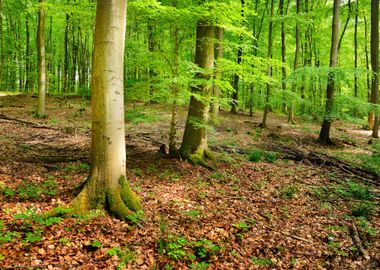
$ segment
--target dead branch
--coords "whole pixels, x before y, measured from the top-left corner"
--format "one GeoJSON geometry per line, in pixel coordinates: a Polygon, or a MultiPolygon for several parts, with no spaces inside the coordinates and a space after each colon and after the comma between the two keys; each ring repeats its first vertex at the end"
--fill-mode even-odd
{"type": "Polygon", "coordinates": [[[370,257],[364,248],[361,241],[359,236],[358,231],[355,224],[353,222],[352,225],[353,236],[356,243],[356,245],[360,252],[364,257],[367,261],[368,259],[369,261],[370,257]]]}
{"type": "Polygon", "coordinates": [[[58,128],[56,128],[43,125],[40,125],[36,123],[19,119],[7,116],[8,115],[0,114],[0,118],[3,119],[16,122],[27,125],[30,127],[35,128],[44,129],[57,130],[61,130],[58,128]]]}

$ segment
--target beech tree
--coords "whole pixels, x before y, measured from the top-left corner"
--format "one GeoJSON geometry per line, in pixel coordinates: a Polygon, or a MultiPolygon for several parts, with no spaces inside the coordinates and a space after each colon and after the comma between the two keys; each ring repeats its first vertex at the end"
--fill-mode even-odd
{"type": "Polygon", "coordinates": [[[38,24],[38,32],[37,36],[38,36],[37,46],[38,52],[38,66],[39,70],[38,83],[38,100],[37,109],[36,113],[37,117],[45,117],[46,82],[46,70],[45,47],[45,6],[44,8],[45,0],[39,0],[38,24]]]}
{"type": "Polygon", "coordinates": [[[337,67],[338,56],[339,33],[340,15],[339,17],[340,9],[340,0],[334,0],[333,14],[332,25],[331,46],[330,51],[330,66],[331,70],[329,72],[328,76],[328,80],[326,94],[326,104],[324,118],[322,126],[319,137],[320,143],[327,144],[331,143],[330,136],[330,131],[332,120],[332,114],[334,98],[334,89],[335,87],[334,72],[333,68],[337,67]]]}
{"type": "Polygon", "coordinates": [[[115,217],[125,220],[133,213],[142,208],[139,197],[131,190],[126,178],[126,160],[125,143],[123,83],[123,67],[125,36],[127,0],[98,0],[97,4],[94,49],[92,77],[92,147],[90,175],[78,196],[70,203],[69,207],[73,213],[82,213],[92,209],[106,208],[115,217]]]}
{"type": "Polygon", "coordinates": [[[197,73],[198,84],[191,89],[193,94],[191,97],[187,119],[184,134],[180,151],[181,157],[189,160],[194,163],[207,165],[207,159],[211,158],[212,156],[208,148],[206,133],[206,126],[208,121],[209,111],[209,101],[212,85],[211,87],[210,81],[212,77],[212,69],[214,66],[214,41],[215,33],[214,26],[206,19],[200,19],[197,24],[196,35],[196,44],[195,63],[203,70],[197,73]]]}
{"type": "MultiPolygon", "coordinates": [[[[371,56],[371,64],[373,73],[372,76],[371,101],[372,104],[377,105],[379,100],[379,58],[378,60],[379,54],[379,0],[371,0],[371,40],[370,44],[371,56]]],[[[374,114],[374,120],[372,137],[377,138],[379,137],[378,133],[379,125],[379,113],[377,108],[374,114]]]]}

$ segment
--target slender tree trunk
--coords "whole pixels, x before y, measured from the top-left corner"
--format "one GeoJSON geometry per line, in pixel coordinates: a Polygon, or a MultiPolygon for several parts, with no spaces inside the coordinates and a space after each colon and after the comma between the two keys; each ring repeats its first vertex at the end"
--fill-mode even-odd
{"type": "Polygon", "coordinates": [[[45,0],[39,0],[38,24],[38,32],[37,36],[38,42],[38,60],[39,72],[38,95],[38,102],[37,109],[36,113],[37,117],[44,117],[45,115],[46,81],[46,72],[45,49],[45,10],[44,5],[45,0]]]}
{"type": "MultiPolygon", "coordinates": [[[[379,0],[371,0],[371,41],[370,45],[371,53],[371,64],[373,73],[372,74],[371,102],[373,105],[377,106],[379,102],[379,73],[378,75],[379,69],[379,0]]],[[[379,126],[379,110],[380,109],[376,108],[374,114],[375,114],[374,121],[372,137],[377,139],[379,136],[378,132],[379,126]]]]}
{"type": "MultiPolygon", "coordinates": [[[[335,81],[334,80],[334,72],[335,71],[331,70],[328,75],[328,80],[326,94],[326,105],[323,123],[322,126],[319,137],[320,142],[324,144],[331,144],[330,135],[330,131],[332,120],[332,116],[334,96],[335,81]]],[[[340,15],[340,0],[334,0],[333,16],[332,25],[331,50],[330,48],[330,68],[334,68],[337,66],[338,54],[339,33],[340,15]]]]}
{"type": "Polygon", "coordinates": [[[4,51],[4,42],[3,23],[3,0],[0,0],[0,51],[1,49],[0,56],[0,87],[4,86],[3,85],[3,73],[5,56],[4,51]]]}
{"type": "MultiPolygon", "coordinates": [[[[233,81],[233,85],[234,91],[232,95],[231,109],[231,113],[236,114],[237,112],[238,101],[239,93],[239,81],[240,77],[239,74],[234,74],[233,81]]],[[[241,44],[238,49],[237,56],[237,65],[240,65],[242,60],[243,49],[242,44],[244,40],[243,41],[243,36],[240,36],[240,40],[241,44]]],[[[244,25],[244,16],[245,0],[241,0],[241,11],[242,21],[242,25],[244,25]]]]}
{"type": "Polygon", "coordinates": [[[214,26],[210,25],[208,22],[200,20],[197,25],[195,63],[206,71],[197,75],[201,82],[196,86],[192,87],[192,92],[202,96],[201,98],[195,96],[191,96],[189,109],[182,144],[180,150],[181,157],[186,159],[195,164],[201,164],[207,166],[208,164],[206,160],[207,159],[212,157],[208,149],[206,133],[206,126],[208,122],[209,100],[211,92],[211,85],[203,81],[212,79],[212,73],[211,71],[214,65],[214,39],[215,35],[214,26]]]}
{"type": "MultiPolygon", "coordinates": [[[[177,122],[177,100],[179,91],[179,87],[177,83],[173,82],[171,86],[172,89],[173,99],[171,117],[170,129],[169,134],[169,154],[172,158],[173,157],[177,156],[178,152],[177,148],[176,147],[176,142],[175,142],[177,130],[176,126],[177,122]]],[[[174,43],[173,50],[174,60],[172,72],[173,79],[177,78],[179,74],[180,53],[179,49],[180,43],[179,34],[179,30],[177,27],[174,31],[174,43]]]]}
{"type": "MultiPolygon", "coordinates": [[[[358,81],[357,70],[356,70],[358,67],[358,41],[357,37],[358,31],[358,22],[359,4],[359,0],[356,1],[355,12],[355,19],[354,38],[354,66],[355,70],[354,79],[354,97],[358,97],[358,81]]],[[[356,108],[353,115],[356,116],[357,112],[356,108]]]]}
{"type": "MultiPolygon", "coordinates": [[[[272,36],[273,28],[274,6],[274,0],[271,0],[271,11],[268,34],[268,46],[267,57],[268,59],[272,59],[272,46],[273,40],[272,36]]],[[[266,102],[264,110],[263,119],[261,125],[261,127],[265,128],[267,124],[266,125],[268,115],[270,110],[270,106],[269,102],[271,91],[271,84],[267,82],[266,101],[266,102]]],[[[272,77],[272,68],[271,64],[269,64],[268,69],[268,77],[272,77]]]]}
{"type": "Polygon", "coordinates": [[[344,25],[343,30],[340,36],[338,44],[338,54],[341,46],[341,44],[343,39],[345,35],[349,21],[351,17],[352,8],[351,7],[351,0],[348,0],[348,13],[347,18],[344,25]]]}
{"type": "MultiPolygon", "coordinates": [[[[214,99],[211,105],[211,119],[214,124],[217,124],[220,104],[219,100],[221,96],[221,91],[220,82],[222,79],[222,73],[218,68],[216,65],[216,69],[214,76],[214,80],[217,82],[215,83],[214,81],[213,87],[213,95],[214,99]]],[[[215,32],[216,30],[216,35],[217,45],[215,49],[215,60],[216,64],[223,58],[223,44],[224,28],[219,26],[217,26],[215,32]]]]}
{"type": "Polygon", "coordinates": [[[25,55],[26,61],[26,67],[25,69],[26,75],[25,92],[29,92],[31,89],[30,90],[31,82],[30,84],[31,78],[31,74],[30,53],[30,32],[29,21],[29,17],[30,16],[26,15],[25,28],[26,26],[26,52],[25,50],[26,57],[25,55]]]}
{"type": "Polygon", "coordinates": [[[133,212],[141,209],[141,204],[139,199],[132,191],[126,179],[126,164],[123,93],[123,70],[125,35],[126,17],[126,0],[97,0],[95,35],[95,46],[93,58],[92,85],[92,148],[90,176],[79,195],[69,205],[73,213],[83,213],[89,210],[106,208],[114,216],[124,220],[128,219],[133,212]]]}
{"type": "MultiPolygon", "coordinates": [[[[68,72],[69,66],[69,37],[70,19],[70,15],[68,14],[66,14],[66,23],[64,37],[64,58],[63,77],[63,89],[62,89],[64,93],[68,93],[69,89],[68,88],[68,80],[69,70],[68,72]]],[[[69,5],[70,0],[68,0],[67,2],[69,5]]]]}
{"type": "MultiPolygon", "coordinates": [[[[253,45],[253,53],[252,51],[253,56],[257,56],[258,46],[258,42],[261,35],[261,32],[265,16],[267,12],[267,9],[269,4],[269,0],[266,0],[264,9],[261,18],[259,25],[258,23],[258,28],[256,31],[256,17],[254,17],[253,26],[253,34],[254,38],[253,45]]],[[[250,115],[252,118],[253,114],[253,99],[254,85],[255,84],[251,83],[250,88],[250,115]]],[[[255,0],[255,11],[258,12],[258,9],[260,0],[255,0]]]]}
{"type": "MultiPolygon", "coordinates": [[[[279,2],[279,6],[280,14],[282,18],[281,25],[281,49],[282,69],[282,91],[286,91],[287,87],[286,80],[287,76],[286,69],[286,38],[285,21],[284,2],[284,0],[280,0],[279,2]]],[[[282,108],[285,113],[287,109],[287,105],[285,101],[284,100],[282,108]]]]}
{"type": "MultiPolygon", "coordinates": [[[[294,72],[298,69],[299,65],[301,49],[301,33],[300,26],[298,22],[296,22],[296,44],[294,62],[294,72]]],[[[288,123],[295,124],[294,115],[294,102],[292,101],[289,109],[288,122],[288,123]]],[[[301,8],[301,0],[296,0],[296,8],[297,16],[300,12],[301,8]]],[[[292,87],[293,92],[296,93],[297,83],[295,82],[292,87]]]]}

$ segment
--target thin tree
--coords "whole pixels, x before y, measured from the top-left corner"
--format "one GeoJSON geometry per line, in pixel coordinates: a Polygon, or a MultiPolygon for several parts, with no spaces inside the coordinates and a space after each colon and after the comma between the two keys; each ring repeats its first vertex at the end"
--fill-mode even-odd
{"type": "Polygon", "coordinates": [[[36,116],[40,118],[45,116],[46,90],[46,74],[45,39],[45,0],[39,0],[38,23],[37,43],[38,57],[39,76],[38,83],[38,102],[37,107],[36,116]]]}
{"type": "MultiPolygon", "coordinates": [[[[238,101],[239,93],[239,81],[240,77],[239,74],[234,74],[233,81],[233,85],[234,91],[232,95],[231,109],[231,113],[236,114],[237,112],[238,101]]],[[[240,39],[241,44],[238,48],[237,55],[237,65],[240,65],[242,61],[243,49],[243,37],[241,34],[240,39]]],[[[241,0],[241,9],[242,25],[244,25],[244,21],[245,13],[244,15],[245,1],[241,0]]]]}
{"type": "Polygon", "coordinates": [[[326,93],[326,103],[323,123],[322,126],[319,137],[319,141],[324,144],[331,144],[330,133],[331,126],[332,120],[332,115],[334,98],[335,78],[333,68],[337,67],[338,55],[338,50],[340,22],[340,0],[334,0],[332,27],[331,45],[330,52],[330,70],[328,76],[327,88],[326,93]]]}
{"type": "MultiPolygon", "coordinates": [[[[219,100],[221,95],[221,91],[220,82],[222,79],[222,73],[220,69],[216,66],[216,69],[214,75],[214,79],[215,81],[213,87],[213,95],[214,99],[211,105],[211,119],[213,123],[217,123],[218,121],[219,108],[220,106],[219,100]]],[[[216,40],[217,42],[215,50],[215,59],[216,65],[223,57],[223,44],[224,28],[220,26],[215,27],[216,40]]]]}
{"type": "MultiPolygon", "coordinates": [[[[371,103],[377,106],[379,99],[379,73],[378,75],[379,69],[379,33],[379,0],[371,0],[371,40],[370,44],[371,58],[371,64],[373,73],[372,76],[371,100],[371,103]]],[[[379,110],[376,108],[375,113],[372,137],[377,138],[379,137],[378,133],[379,125],[379,110]]]]}
{"type": "MultiPolygon", "coordinates": [[[[273,29],[274,6],[274,0],[271,0],[271,6],[270,17],[268,35],[268,42],[267,57],[268,59],[272,59],[272,53],[273,39],[272,35],[273,29]]],[[[262,123],[259,125],[264,128],[266,127],[267,117],[269,113],[270,109],[269,98],[270,98],[271,90],[271,84],[267,82],[266,101],[263,117],[262,123]]],[[[272,77],[272,67],[270,63],[268,66],[268,77],[272,77]]]]}
{"type": "Polygon", "coordinates": [[[115,217],[126,220],[135,212],[142,208],[139,198],[131,189],[126,179],[126,156],[125,147],[123,71],[127,0],[98,0],[97,4],[94,47],[92,78],[92,147],[90,175],[79,194],[69,205],[70,213],[83,213],[89,210],[106,208],[115,217]]]}

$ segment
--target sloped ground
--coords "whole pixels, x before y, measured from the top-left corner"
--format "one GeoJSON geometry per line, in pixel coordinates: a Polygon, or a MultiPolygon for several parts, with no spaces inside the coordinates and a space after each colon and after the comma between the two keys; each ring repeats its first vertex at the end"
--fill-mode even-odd
{"type": "MultiPolygon", "coordinates": [[[[379,209],[378,186],[367,188],[356,180],[354,175],[332,167],[312,164],[306,160],[299,162],[278,158],[282,155],[264,151],[266,146],[281,143],[303,150],[338,155],[342,153],[370,153],[367,143],[369,133],[354,126],[340,123],[332,135],[339,142],[335,147],[322,148],[316,142],[318,126],[306,122],[298,126],[288,126],[284,117],[271,115],[268,130],[257,129],[261,114],[251,117],[224,113],[221,124],[210,136],[210,146],[215,149],[219,160],[212,171],[160,155],[157,150],[167,139],[169,114],[162,106],[127,105],[127,145],[128,177],[133,187],[141,196],[144,207],[144,220],[132,225],[117,220],[102,212],[92,212],[85,216],[74,218],[41,220],[37,214],[69,202],[73,197],[73,191],[88,175],[90,146],[90,116],[89,101],[76,98],[67,99],[49,98],[48,107],[49,118],[38,120],[31,117],[35,100],[30,97],[0,97],[0,269],[113,269],[117,267],[131,269],[367,269],[378,269],[380,265],[379,209]],[[364,258],[355,239],[355,228],[368,259],[364,258]],[[255,162],[249,161],[245,152],[253,149],[255,162]]],[[[180,112],[179,130],[183,131],[185,112],[180,112]]]]}

